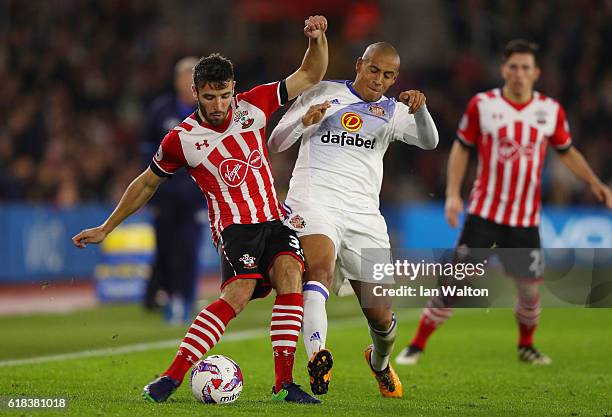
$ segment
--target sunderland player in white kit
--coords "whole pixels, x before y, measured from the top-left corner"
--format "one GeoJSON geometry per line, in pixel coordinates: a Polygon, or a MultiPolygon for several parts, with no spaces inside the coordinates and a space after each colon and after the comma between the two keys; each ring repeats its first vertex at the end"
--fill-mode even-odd
{"type": "Polygon", "coordinates": [[[403,393],[401,382],[388,362],[396,332],[396,321],[389,298],[372,298],[373,287],[378,284],[372,277],[362,276],[362,262],[391,262],[390,245],[385,221],[379,210],[379,195],[383,174],[383,157],[390,143],[397,141],[427,149],[434,149],[439,141],[436,127],[425,105],[425,96],[417,90],[402,92],[397,100],[383,96],[397,79],[401,60],[391,44],[381,42],[369,46],[356,63],[356,77],[354,81],[324,81],[304,92],[285,115],[271,135],[268,145],[272,151],[283,151],[301,138],[300,149],[291,180],[285,208],[289,215],[285,223],[299,235],[308,264],[304,280],[304,319],[302,333],[309,361],[308,367],[313,394],[325,394],[328,388],[332,358],[326,347],[327,319],[325,304],[331,287],[337,292],[345,278],[349,280],[360,302],[364,314],[368,321],[373,344],[365,351],[367,363],[377,379],[382,396],[401,397],[403,393]],[[362,249],[377,249],[376,253],[363,256],[362,249]]]}
{"type": "MultiPolygon", "coordinates": [[[[478,172],[469,199],[468,212],[458,244],[464,253],[468,248],[526,248],[526,251],[513,251],[513,259],[500,258],[506,274],[514,278],[518,291],[515,315],[519,331],[518,346],[519,360],[533,364],[550,364],[550,358],[534,347],[533,336],[540,316],[539,285],[544,277],[539,235],[541,175],[547,144],[556,150],[562,161],[576,176],[585,181],[597,198],[612,209],[612,192],[593,172],[579,151],[574,148],[563,108],[557,101],[532,89],[540,73],[536,59],[537,46],[523,40],[513,40],[506,46],[501,71],[504,87],[477,94],[472,98],[460,123],[448,162],[445,213],[450,226],[456,227],[463,207],[460,191],[471,148],[478,151],[478,172]]],[[[426,304],[415,337],[396,359],[397,364],[416,364],[431,334],[451,316],[453,303],[441,297],[434,297],[426,304]]]]}

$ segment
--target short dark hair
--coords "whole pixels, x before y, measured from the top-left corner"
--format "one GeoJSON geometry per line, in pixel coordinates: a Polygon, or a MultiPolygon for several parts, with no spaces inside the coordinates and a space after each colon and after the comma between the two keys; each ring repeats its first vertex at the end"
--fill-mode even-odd
{"type": "Polygon", "coordinates": [[[197,90],[201,83],[210,84],[216,88],[223,88],[227,82],[233,80],[234,78],[233,64],[229,59],[217,53],[213,53],[200,59],[195,66],[193,72],[193,81],[197,90]]]}
{"type": "Polygon", "coordinates": [[[532,54],[537,65],[538,60],[538,56],[539,44],[522,39],[515,39],[508,42],[505,47],[503,54],[503,62],[505,62],[509,59],[512,54],[517,53],[525,53],[532,54]]]}

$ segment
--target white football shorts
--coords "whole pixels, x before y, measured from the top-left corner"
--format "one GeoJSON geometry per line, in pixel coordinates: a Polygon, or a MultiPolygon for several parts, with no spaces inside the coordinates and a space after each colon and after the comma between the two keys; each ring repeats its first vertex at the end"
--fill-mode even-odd
{"type": "Polygon", "coordinates": [[[297,233],[298,237],[316,234],[323,234],[331,239],[335,246],[336,264],[332,289],[337,295],[345,280],[353,280],[376,283],[393,283],[393,277],[386,277],[383,281],[375,279],[363,271],[372,270],[372,265],[378,263],[392,263],[392,258],[386,222],[380,212],[372,213],[353,213],[326,206],[309,203],[302,203],[291,200],[286,202],[284,206],[288,214],[284,224],[297,233]]]}

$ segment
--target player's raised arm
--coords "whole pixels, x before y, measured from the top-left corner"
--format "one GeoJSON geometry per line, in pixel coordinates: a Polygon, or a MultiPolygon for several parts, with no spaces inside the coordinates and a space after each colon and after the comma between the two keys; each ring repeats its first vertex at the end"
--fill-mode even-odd
{"type": "Polygon", "coordinates": [[[323,79],[328,65],[328,48],[327,39],[325,33],[327,29],[327,19],[323,16],[312,16],[305,20],[304,34],[309,38],[309,45],[302,62],[301,66],[285,80],[289,100],[294,99],[304,91],[316,84],[323,79]]]}
{"type": "Polygon", "coordinates": [[[124,220],[142,207],[153,196],[159,185],[165,179],[152,172],[151,168],[148,168],[140,175],[128,186],[116,208],[104,223],[100,226],[82,231],[72,238],[74,245],[80,248],[84,248],[89,243],[97,244],[103,241],[107,235],[119,225],[124,220]]]}

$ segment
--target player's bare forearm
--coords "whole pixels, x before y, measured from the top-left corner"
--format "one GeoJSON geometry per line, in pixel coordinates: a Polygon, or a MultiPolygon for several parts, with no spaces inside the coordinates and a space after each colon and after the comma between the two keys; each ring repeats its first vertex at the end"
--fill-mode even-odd
{"type": "Polygon", "coordinates": [[[150,168],[148,168],[129,184],[117,206],[113,212],[102,226],[104,232],[109,233],[128,217],[135,212],[144,206],[149,199],[153,196],[163,179],[152,172],[150,168]]]}
{"type": "Polygon", "coordinates": [[[111,231],[115,229],[118,225],[130,215],[139,209],[149,200],[163,180],[155,174],[148,168],[128,186],[118,205],[110,216],[102,225],[89,229],[83,230],[72,238],[73,244],[80,248],[85,248],[88,243],[94,244],[102,242],[111,231]]]}
{"type": "Polygon", "coordinates": [[[561,160],[576,176],[584,181],[589,185],[591,185],[600,182],[600,180],[592,170],[581,153],[573,146],[566,151],[558,154],[561,160]]]}
{"type": "Polygon", "coordinates": [[[300,69],[305,73],[305,77],[310,86],[314,85],[323,79],[328,66],[328,45],[325,33],[322,33],[320,37],[315,39],[309,38],[309,46],[306,52],[300,69]]]}
{"type": "Polygon", "coordinates": [[[327,69],[328,63],[328,45],[325,33],[327,26],[327,22],[325,18],[321,16],[314,16],[307,20],[304,32],[309,39],[309,45],[304,56],[301,66],[285,80],[289,100],[293,99],[309,88],[313,86],[322,80],[327,69]]]}
{"type": "Polygon", "coordinates": [[[446,197],[460,197],[461,187],[466,170],[469,159],[469,150],[462,145],[456,139],[452,146],[447,166],[447,176],[446,197]]]}
{"type": "Polygon", "coordinates": [[[597,177],[581,153],[572,146],[566,151],[560,154],[561,161],[579,178],[586,182],[597,199],[611,209],[612,209],[612,190],[597,177]]]}
{"type": "Polygon", "coordinates": [[[286,79],[286,84],[288,95],[288,99],[292,100],[304,91],[320,82],[325,74],[328,63],[328,55],[327,40],[325,34],[322,34],[320,38],[315,40],[309,39],[309,45],[300,68],[286,79]]]}

